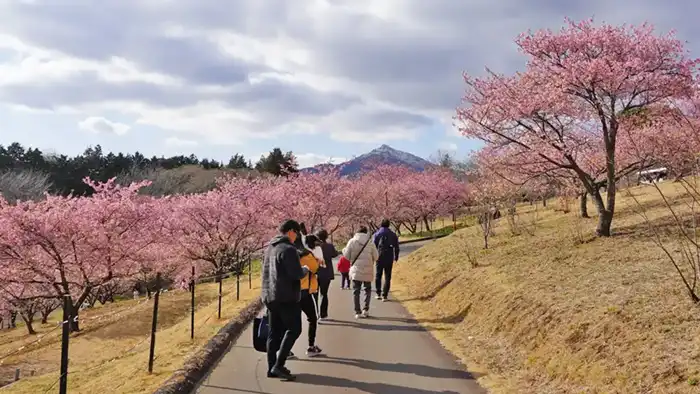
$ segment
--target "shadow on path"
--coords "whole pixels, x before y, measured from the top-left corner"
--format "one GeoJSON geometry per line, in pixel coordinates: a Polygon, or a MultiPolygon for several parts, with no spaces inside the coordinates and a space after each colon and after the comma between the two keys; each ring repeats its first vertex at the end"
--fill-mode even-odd
{"type": "Polygon", "coordinates": [[[396,373],[403,373],[432,378],[451,379],[474,380],[474,376],[470,373],[464,370],[439,368],[426,365],[399,363],[383,363],[374,361],[348,358],[331,357],[323,356],[303,360],[310,362],[324,362],[333,363],[350,366],[354,366],[365,369],[377,371],[382,371],[396,373]]]}
{"type": "Polygon", "coordinates": [[[309,374],[298,374],[297,383],[301,383],[327,387],[351,388],[358,389],[371,394],[459,394],[458,392],[452,391],[446,391],[426,390],[382,383],[374,383],[358,382],[342,378],[309,374]]]}
{"type": "Polygon", "coordinates": [[[419,332],[424,332],[430,330],[441,331],[439,330],[446,330],[442,328],[431,328],[427,329],[424,327],[417,325],[404,326],[388,324],[379,324],[365,323],[372,320],[373,317],[362,322],[346,321],[325,321],[320,325],[325,326],[344,326],[379,331],[396,331],[419,332]]]}
{"type": "Polygon", "coordinates": [[[241,393],[260,394],[268,394],[268,393],[260,391],[256,391],[243,389],[238,389],[229,387],[225,387],[213,385],[209,385],[203,384],[201,387],[214,389],[219,390],[229,391],[241,393]]]}

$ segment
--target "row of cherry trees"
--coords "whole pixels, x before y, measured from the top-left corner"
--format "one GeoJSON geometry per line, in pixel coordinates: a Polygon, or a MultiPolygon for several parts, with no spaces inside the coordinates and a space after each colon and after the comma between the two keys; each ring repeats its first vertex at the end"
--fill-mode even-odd
{"type": "MultiPolygon", "coordinates": [[[[337,236],[347,235],[352,227],[367,223],[374,226],[385,216],[399,222],[414,223],[418,220],[449,214],[465,202],[465,186],[447,171],[433,170],[420,173],[397,167],[384,166],[354,178],[342,178],[336,172],[300,173],[286,177],[230,178],[220,179],[217,188],[206,193],[170,196],[159,198],[138,193],[149,183],[142,182],[120,187],[114,180],[104,183],[85,182],[96,191],[91,197],[48,196],[42,201],[22,201],[12,204],[0,200],[0,298],[4,310],[21,316],[31,334],[34,316],[57,308],[61,299],[70,294],[75,315],[80,306],[111,298],[115,292],[128,290],[136,283],[150,283],[158,273],[178,284],[188,284],[193,264],[198,276],[220,275],[241,268],[241,262],[259,252],[284,218],[292,218],[305,223],[310,231],[323,227],[337,236]]],[[[80,327],[76,318],[71,329],[78,331],[80,327]]]]}
{"type": "Polygon", "coordinates": [[[485,141],[485,147],[475,154],[484,190],[478,197],[488,199],[512,193],[514,186],[539,193],[551,190],[580,197],[583,209],[589,197],[600,214],[596,231],[599,236],[609,236],[615,209],[617,184],[622,178],[653,166],[665,166],[677,176],[682,176],[695,166],[700,147],[700,110],[697,71],[698,59],[691,58],[681,42],[673,34],[657,35],[651,25],[630,26],[594,25],[593,20],[569,21],[560,31],[543,30],[524,33],[516,41],[519,50],[528,59],[524,71],[510,75],[502,75],[488,70],[485,77],[463,76],[467,86],[462,106],[457,111],[456,120],[463,135],[485,141]]]}

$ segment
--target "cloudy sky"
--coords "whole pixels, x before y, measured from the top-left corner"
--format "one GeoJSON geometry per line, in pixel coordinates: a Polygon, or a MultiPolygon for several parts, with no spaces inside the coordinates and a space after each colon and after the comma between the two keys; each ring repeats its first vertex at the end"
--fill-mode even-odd
{"type": "Polygon", "coordinates": [[[427,157],[439,149],[453,150],[462,157],[476,145],[453,132],[451,119],[462,89],[461,72],[482,73],[485,65],[500,72],[514,72],[524,64],[512,41],[523,30],[562,26],[565,15],[578,19],[594,16],[596,20],[614,23],[652,21],[662,32],[675,28],[682,39],[688,40],[694,56],[700,56],[695,17],[700,6],[689,0],[634,0],[114,0],[0,0],[0,145],[14,142],[66,154],[78,154],[88,145],[102,144],[104,150],[163,155],[188,153],[223,160],[238,152],[254,158],[276,146],[296,152],[302,165],[352,157],[384,144],[427,157]]]}

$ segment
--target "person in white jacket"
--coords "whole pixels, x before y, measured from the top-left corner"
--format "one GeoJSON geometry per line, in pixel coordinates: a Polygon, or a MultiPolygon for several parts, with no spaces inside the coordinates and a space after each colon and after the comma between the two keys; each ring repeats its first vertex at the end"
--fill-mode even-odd
{"type": "Polygon", "coordinates": [[[353,295],[356,318],[365,318],[369,317],[369,311],[372,289],[371,283],[374,279],[374,267],[378,257],[378,252],[376,247],[372,241],[369,233],[367,227],[361,226],[358,232],[349,241],[342,253],[351,263],[350,276],[353,286],[353,295]],[[360,300],[360,293],[362,288],[364,288],[365,297],[363,307],[361,307],[360,300]]]}

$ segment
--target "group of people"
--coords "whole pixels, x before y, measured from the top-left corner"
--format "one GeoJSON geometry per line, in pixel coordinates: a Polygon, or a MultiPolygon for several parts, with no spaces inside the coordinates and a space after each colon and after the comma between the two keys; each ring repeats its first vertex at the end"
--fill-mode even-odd
{"type": "Polygon", "coordinates": [[[390,228],[389,220],[382,221],[381,227],[372,237],[366,226],[361,226],[340,254],[333,244],[328,242],[329,233],[322,229],[313,234],[307,234],[305,226],[293,220],[288,220],[280,225],[278,235],[272,238],[264,253],[262,272],[262,300],[266,308],[268,327],[267,349],[268,377],[289,380],[296,379],[285,365],[288,359],[295,357],[291,350],[302,330],[302,313],[306,316],[308,323],[308,345],[306,354],[311,357],[320,355],[323,351],[316,345],[316,334],[318,322],[328,318],[328,292],[334,276],[333,259],[339,256],[338,270],[342,276],[341,289],[349,289],[352,284],[355,318],[368,318],[372,291],[372,281],[374,280],[378,300],[388,300],[393,264],[398,261],[399,249],[398,237],[390,228]],[[360,303],[361,290],[364,289],[364,304],[360,303]]]}

